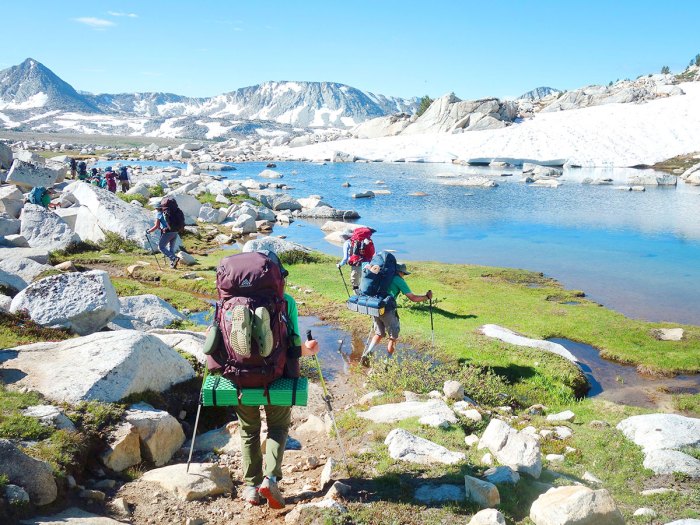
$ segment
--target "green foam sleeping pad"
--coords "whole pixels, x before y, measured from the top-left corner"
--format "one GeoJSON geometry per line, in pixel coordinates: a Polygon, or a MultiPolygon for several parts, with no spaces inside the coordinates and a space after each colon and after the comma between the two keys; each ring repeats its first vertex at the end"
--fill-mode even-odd
{"type": "MultiPolygon", "coordinates": [[[[302,377],[297,379],[281,378],[274,381],[269,388],[270,401],[265,397],[265,388],[243,388],[240,403],[246,406],[272,405],[277,406],[306,406],[308,401],[308,382],[307,378],[302,377]],[[296,381],[296,394],[294,391],[296,381]]],[[[234,383],[224,377],[216,375],[209,375],[205,380],[202,391],[202,406],[235,406],[239,404],[238,395],[238,390],[234,383]]]]}

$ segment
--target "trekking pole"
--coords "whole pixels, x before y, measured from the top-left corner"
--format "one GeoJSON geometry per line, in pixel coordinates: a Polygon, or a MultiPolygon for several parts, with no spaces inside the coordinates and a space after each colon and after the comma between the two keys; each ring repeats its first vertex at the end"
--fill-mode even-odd
{"type": "Polygon", "coordinates": [[[341,267],[338,267],[340,274],[348,296],[350,298],[349,288],[348,287],[341,267]]]}
{"type": "Polygon", "coordinates": [[[150,237],[147,231],[146,232],[146,237],[152,254],[153,254],[158,266],[160,271],[162,272],[162,268],[160,264],[157,256],[154,252],[152,243],[151,242],[150,237]]]}
{"type": "Polygon", "coordinates": [[[431,350],[434,350],[434,332],[433,315],[433,311],[432,298],[430,298],[429,301],[430,322],[431,324],[431,350]]]}
{"type": "Polygon", "coordinates": [[[200,391],[199,400],[195,421],[189,453],[188,458],[186,469],[186,473],[188,473],[192,457],[195,444],[196,434],[198,426],[200,415],[201,410],[203,403],[203,391],[204,385],[208,374],[205,366],[205,371],[200,391]]]}
{"type": "MultiPolygon", "coordinates": [[[[314,355],[315,363],[317,367],[323,392],[323,399],[326,404],[327,411],[332,421],[338,444],[341,452],[342,458],[347,474],[349,475],[348,463],[346,457],[345,448],[339,433],[332,406],[331,399],[324,380],[319,360],[317,355],[314,355]]],[[[308,341],[312,340],[311,330],[307,330],[306,334],[308,341]]],[[[344,341],[343,339],[340,339],[339,352],[344,341]]]]}

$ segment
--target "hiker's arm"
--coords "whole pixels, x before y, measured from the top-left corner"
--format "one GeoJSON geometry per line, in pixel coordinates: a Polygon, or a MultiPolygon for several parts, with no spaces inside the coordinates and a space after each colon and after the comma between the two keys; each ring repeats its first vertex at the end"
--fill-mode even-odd
{"type": "Polygon", "coordinates": [[[424,295],[418,295],[411,293],[404,294],[412,301],[415,302],[424,302],[424,301],[432,299],[432,291],[430,290],[424,295]]]}
{"type": "Polygon", "coordinates": [[[153,232],[157,229],[159,225],[159,221],[157,217],[156,219],[153,227],[147,230],[148,233],[152,233],[153,232]]]}

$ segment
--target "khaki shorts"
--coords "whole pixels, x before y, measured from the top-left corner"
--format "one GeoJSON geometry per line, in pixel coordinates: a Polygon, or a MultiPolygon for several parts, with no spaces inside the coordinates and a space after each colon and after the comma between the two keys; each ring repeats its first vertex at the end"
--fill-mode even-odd
{"type": "Polygon", "coordinates": [[[377,336],[384,337],[388,334],[389,338],[394,340],[398,339],[400,330],[400,323],[398,313],[396,309],[387,311],[381,316],[374,317],[374,329],[377,336]]]}

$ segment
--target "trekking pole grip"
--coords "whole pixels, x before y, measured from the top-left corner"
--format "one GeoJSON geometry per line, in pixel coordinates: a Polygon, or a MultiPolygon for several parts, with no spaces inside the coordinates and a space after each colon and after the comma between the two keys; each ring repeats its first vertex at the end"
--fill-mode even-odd
{"type": "Polygon", "coordinates": [[[314,340],[313,339],[310,329],[306,331],[307,342],[308,341],[314,340]]]}

